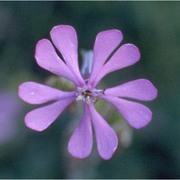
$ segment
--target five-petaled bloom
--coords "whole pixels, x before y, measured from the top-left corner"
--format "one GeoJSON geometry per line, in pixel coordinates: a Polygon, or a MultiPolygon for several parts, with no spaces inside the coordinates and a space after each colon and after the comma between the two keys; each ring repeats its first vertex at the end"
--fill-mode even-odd
{"type": "Polygon", "coordinates": [[[66,92],[44,85],[33,82],[25,82],[19,86],[19,96],[28,103],[33,104],[41,104],[49,102],[51,103],[49,104],[31,111],[25,116],[25,122],[28,127],[37,131],[41,131],[45,129],[62,113],[64,109],[74,101],[82,101],[84,106],[84,113],[82,118],[77,127],[72,135],[68,144],[68,150],[72,156],[79,158],[85,158],[91,153],[93,142],[92,126],[94,128],[97,144],[97,148],[100,155],[103,159],[110,159],[118,146],[118,139],[116,133],[96,110],[94,107],[94,103],[96,99],[101,99],[107,101],[113,105],[132,127],[137,128],[143,127],[151,121],[152,113],[149,108],[139,103],[130,101],[123,98],[129,98],[146,101],[150,101],[156,98],[157,94],[157,90],[150,81],[143,79],[134,80],[105,90],[99,89],[98,90],[97,85],[104,76],[112,72],[135,64],[140,58],[140,53],[137,47],[132,44],[125,44],[117,48],[124,37],[119,30],[114,29],[101,32],[97,35],[94,45],[92,67],[89,77],[87,79],[83,78],[78,66],[78,44],[76,32],[72,26],[66,25],[58,25],[53,28],[50,33],[51,38],[54,45],[59,51],[64,59],[64,61],[58,56],[51,42],[47,39],[43,39],[38,42],[36,46],[35,57],[39,66],[57,75],[71,80],[77,86],[76,91],[66,92]]]}

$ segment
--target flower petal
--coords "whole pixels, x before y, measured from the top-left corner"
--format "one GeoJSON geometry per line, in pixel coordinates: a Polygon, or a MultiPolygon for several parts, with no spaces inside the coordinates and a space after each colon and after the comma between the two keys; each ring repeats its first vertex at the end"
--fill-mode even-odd
{"type": "Polygon", "coordinates": [[[140,54],[139,50],[135,45],[131,44],[125,44],[120,47],[106,64],[102,67],[100,72],[99,73],[99,74],[93,83],[92,86],[95,87],[102,78],[106,75],[112,72],[123,68],[126,67],[130,66],[136,63],[140,58],[140,54]]]}
{"type": "Polygon", "coordinates": [[[69,104],[73,102],[75,98],[73,97],[69,97],[71,98],[64,99],[43,107],[41,107],[31,111],[26,115],[25,120],[26,125],[30,128],[37,131],[42,131],[46,129],[51,123],[55,121],[55,120],[63,111],[69,104]]]}
{"type": "Polygon", "coordinates": [[[52,40],[57,49],[59,50],[63,57],[66,63],[71,70],[82,85],[84,85],[85,84],[83,79],[81,75],[79,70],[78,59],[78,46],[77,35],[75,30],[72,26],[66,25],[58,25],[53,28],[50,33],[51,37],[52,40]]]}
{"type": "Polygon", "coordinates": [[[77,79],[75,78],[73,74],[67,66],[60,58],[57,54],[54,48],[51,43],[48,39],[43,39],[39,41],[38,42],[36,46],[35,57],[37,62],[39,66],[59,76],[60,76],[64,77],[72,81],[76,84],[79,85],[79,83],[77,79]]]}
{"type": "Polygon", "coordinates": [[[134,80],[115,87],[111,88],[105,90],[105,95],[115,96],[120,97],[124,97],[136,99],[146,101],[150,101],[156,98],[157,96],[157,90],[154,86],[149,80],[143,79],[137,79],[139,80],[134,80]]]}
{"type": "Polygon", "coordinates": [[[86,103],[85,105],[84,103],[84,114],[78,126],[71,137],[69,142],[68,145],[68,150],[71,155],[78,158],[84,158],[88,156],[91,152],[93,143],[92,132],[92,127],[90,119],[89,108],[86,103]]]}
{"type": "Polygon", "coordinates": [[[33,82],[23,82],[19,87],[19,92],[18,90],[19,97],[25,101],[26,102],[32,104],[39,104],[46,103],[46,102],[58,100],[73,96],[74,96],[76,92],[75,91],[71,92],[65,92],[48,86],[33,82]]]}
{"type": "Polygon", "coordinates": [[[110,96],[107,96],[101,95],[100,99],[101,98],[111,103],[119,112],[128,122],[131,126],[138,129],[139,128],[141,128],[145,126],[151,121],[152,117],[152,113],[149,108],[139,103],[133,102],[119,98],[110,96]]]}
{"type": "Polygon", "coordinates": [[[95,109],[92,104],[89,105],[90,109],[90,113],[91,115],[92,121],[95,131],[96,138],[98,151],[101,157],[106,160],[110,159],[114,153],[118,145],[118,139],[116,134],[112,128],[109,125],[103,118],[95,109]]]}
{"type": "Polygon", "coordinates": [[[108,58],[110,55],[120,43],[122,41],[123,37],[121,31],[114,29],[110,30],[107,30],[99,33],[96,38],[94,46],[94,55],[93,53],[94,58],[93,62],[93,66],[90,79],[89,80],[89,84],[94,81],[105,62],[108,58]]]}

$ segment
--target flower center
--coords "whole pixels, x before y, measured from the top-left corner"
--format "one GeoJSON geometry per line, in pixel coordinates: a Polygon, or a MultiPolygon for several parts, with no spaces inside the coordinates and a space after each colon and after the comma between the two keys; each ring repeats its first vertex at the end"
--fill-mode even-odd
{"type": "Polygon", "coordinates": [[[95,103],[97,100],[99,95],[103,94],[103,90],[99,89],[96,89],[90,90],[86,88],[84,88],[78,87],[77,90],[76,97],[77,95],[76,101],[83,101],[88,104],[93,103],[95,103]]]}

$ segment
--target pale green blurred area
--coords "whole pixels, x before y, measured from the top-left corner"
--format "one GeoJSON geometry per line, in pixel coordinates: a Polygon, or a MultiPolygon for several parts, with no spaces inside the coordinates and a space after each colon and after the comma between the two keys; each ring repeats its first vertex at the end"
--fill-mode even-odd
{"type": "Polygon", "coordinates": [[[0,2],[0,90],[9,91],[13,91],[16,95],[19,84],[25,81],[35,81],[41,83],[51,83],[49,78],[52,74],[40,68],[35,61],[34,54],[35,46],[38,40],[45,38],[49,38],[49,32],[53,26],[61,24],[68,24],[73,26],[77,31],[80,49],[92,49],[96,35],[101,31],[108,29],[117,29],[121,30],[124,36],[123,43],[132,43],[139,47],[141,54],[141,61],[134,66],[112,73],[102,80],[102,87],[109,87],[117,85],[121,83],[140,78],[147,78],[158,88],[159,92],[158,98],[152,102],[145,103],[153,112],[153,118],[150,124],[144,128],[139,130],[135,130],[129,127],[117,112],[110,106],[101,102],[96,103],[98,107],[99,111],[116,130],[119,136],[121,142],[116,152],[111,160],[105,161],[98,156],[95,142],[91,156],[84,160],[75,159],[68,154],[67,149],[67,144],[73,130],[80,119],[82,111],[80,104],[71,107],[61,115],[59,119],[52,124],[48,129],[42,132],[36,132],[27,128],[24,123],[24,117],[26,113],[37,106],[29,105],[23,102],[19,98],[17,101],[22,104],[18,117],[13,116],[17,127],[17,135],[6,143],[0,145],[0,178],[180,178],[180,122],[179,109],[180,111],[179,84],[180,58],[180,2],[0,2]]]}

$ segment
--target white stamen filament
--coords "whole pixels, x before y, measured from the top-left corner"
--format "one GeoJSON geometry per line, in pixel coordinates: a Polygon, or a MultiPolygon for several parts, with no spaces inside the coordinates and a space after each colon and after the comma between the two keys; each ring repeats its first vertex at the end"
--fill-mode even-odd
{"type": "Polygon", "coordinates": [[[77,90],[76,97],[77,95],[76,101],[82,101],[88,104],[93,103],[95,103],[99,95],[101,95],[103,92],[103,90],[99,89],[88,90],[87,88],[82,88],[78,87],[77,90]]]}
{"type": "Polygon", "coordinates": [[[89,96],[87,96],[86,99],[85,99],[87,104],[90,104],[91,102],[91,100],[89,96]]]}
{"type": "Polygon", "coordinates": [[[77,96],[76,101],[80,101],[85,99],[84,98],[82,95],[78,95],[78,98],[77,96]]]}

